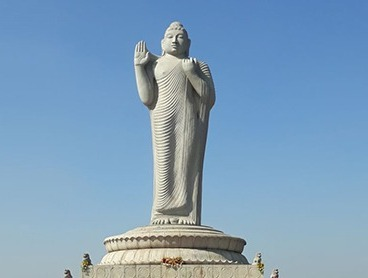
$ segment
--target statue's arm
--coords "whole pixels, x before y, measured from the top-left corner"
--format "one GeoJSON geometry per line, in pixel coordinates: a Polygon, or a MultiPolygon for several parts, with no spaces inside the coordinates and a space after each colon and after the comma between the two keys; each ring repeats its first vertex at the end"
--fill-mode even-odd
{"type": "Polygon", "coordinates": [[[145,42],[141,41],[137,43],[135,48],[134,63],[136,82],[139,96],[143,104],[149,107],[153,104],[156,99],[156,89],[154,81],[153,66],[153,62],[158,58],[153,55],[147,50],[145,42]]]}
{"type": "Polygon", "coordinates": [[[205,102],[211,107],[215,104],[215,92],[213,80],[209,69],[208,65],[202,62],[198,62],[196,59],[190,58],[188,59],[183,59],[183,68],[186,74],[186,75],[197,94],[199,95],[203,102],[205,102]]]}

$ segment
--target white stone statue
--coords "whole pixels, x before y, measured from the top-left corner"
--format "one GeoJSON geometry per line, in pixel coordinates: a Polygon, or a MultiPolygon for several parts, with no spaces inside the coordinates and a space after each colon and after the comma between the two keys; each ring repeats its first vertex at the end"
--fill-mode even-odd
{"type": "Polygon", "coordinates": [[[153,149],[154,171],[153,183],[154,187],[151,224],[180,224],[201,225],[201,200],[203,163],[208,127],[209,113],[215,101],[215,90],[209,67],[203,62],[189,56],[190,39],[182,24],[174,21],[167,29],[161,42],[162,50],[162,56],[158,57],[149,52],[144,41],[138,42],[135,48],[134,65],[139,96],[144,105],[149,109],[151,121],[153,149]]]}

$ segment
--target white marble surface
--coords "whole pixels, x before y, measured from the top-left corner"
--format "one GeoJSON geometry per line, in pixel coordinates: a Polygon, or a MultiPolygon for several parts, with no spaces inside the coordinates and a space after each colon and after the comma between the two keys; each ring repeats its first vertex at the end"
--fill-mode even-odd
{"type": "Polygon", "coordinates": [[[190,39],[187,32],[181,23],[173,21],[167,29],[161,42],[162,50],[162,56],[158,57],[150,53],[144,41],[138,42],[135,49],[134,61],[136,80],[139,95],[142,102],[149,109],[152,133],[154,170],[153,185],[154,189],[151,224],[184,224],[201,225],[201,204],[203,164],[208,127],[209,113],[215,101],[215,93],[214,86],[209,68],[207,64],[189,56],[190,39]]]}
{"type": "Polygon", "coordinates": [[[174,257],[180,257],[187,263],[240,264],[248,264],[247,259],[241,254],[246,243],[243,239],[227,235],[222,232],[206,226],[178,225],[149,225],[151,226],[140,227],[132,230],[120,235],[108,237],[104,242],[107,253],[102,259],[101,264],[159,264],[164,257],[176,258],[174,257]]]}

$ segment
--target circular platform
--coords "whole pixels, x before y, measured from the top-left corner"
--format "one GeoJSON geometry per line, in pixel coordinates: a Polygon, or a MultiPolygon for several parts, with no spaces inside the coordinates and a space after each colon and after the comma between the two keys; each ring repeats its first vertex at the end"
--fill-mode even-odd
{"type": "Polygon", "coordinates": [[[178,225],[153,225],[134,229],[123,234],[106,238],[104,242],[107,253],[102,259],[101,264],[160,264],[163,258],[175,258],[179,257],[186,263],[196,264],[211,263],[232,263],[248,264],[247,260],[241,253],[246,243],[245,240],[227,235],[222,232],[206,226],[178,225]]]}

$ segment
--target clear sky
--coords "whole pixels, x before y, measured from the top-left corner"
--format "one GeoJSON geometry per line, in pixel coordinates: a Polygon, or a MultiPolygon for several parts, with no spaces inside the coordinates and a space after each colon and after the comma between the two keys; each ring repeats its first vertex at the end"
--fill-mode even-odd
{"type": "Polygon", "coordinates": [[[272,0],[182,1],[104,1],[0,0],[0,243],[1,276],[15,278],[63,277],[64,268],[71,269],[74,277],[79,277],[83,252],[89,252],[94,263],[98,263],[105,253],[103,242],[105,237],[118,234],[149,223],[152,198],[152,158],[149,113],[138,99],[133,69],[133,52],[135,43],[143,39],[152,53],[160,54],[160,41],[170,21],[181,20],[192,39],[191,56],[209,63],[216,86],[217,100],[211,115],[204,171],[203,224],[246,239],[245,256],[251,261],[256,252],[262,252],[268,278],[272,269],[278,267],[282,278],[332,277],[337,278],[366,277],[368,261],[368,77],[368,2],[355,0],[272,0]]]}

